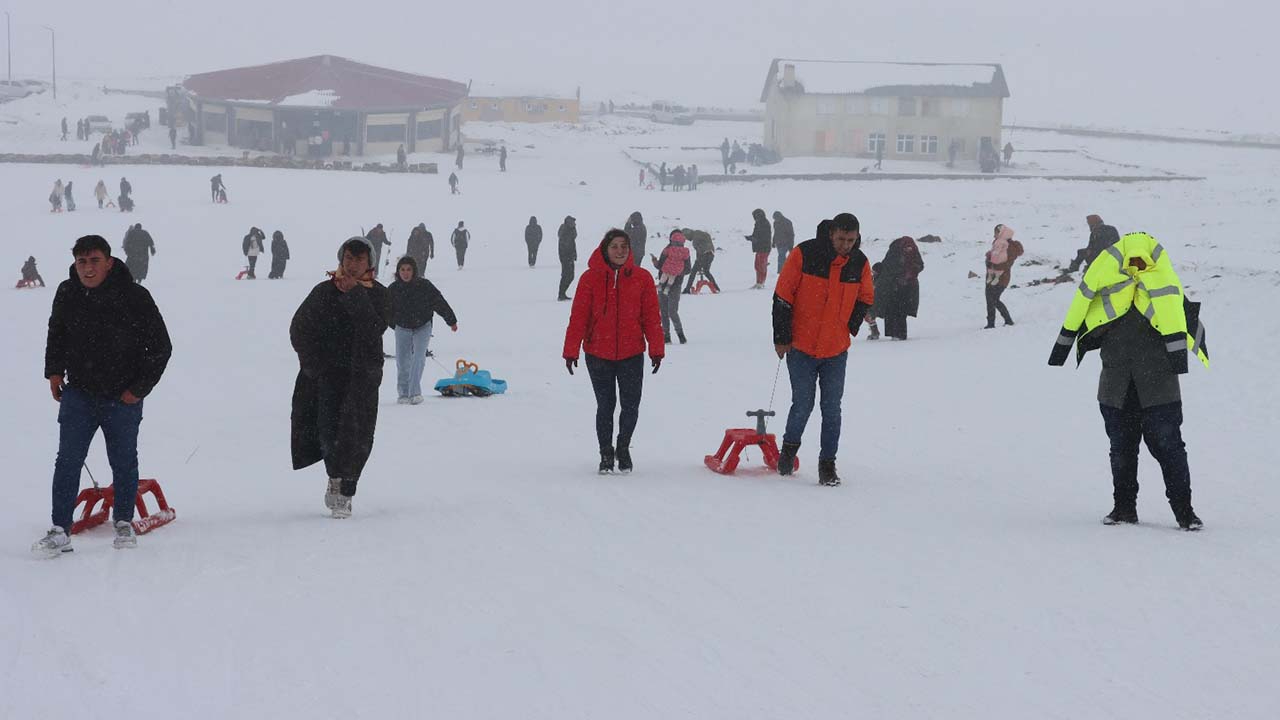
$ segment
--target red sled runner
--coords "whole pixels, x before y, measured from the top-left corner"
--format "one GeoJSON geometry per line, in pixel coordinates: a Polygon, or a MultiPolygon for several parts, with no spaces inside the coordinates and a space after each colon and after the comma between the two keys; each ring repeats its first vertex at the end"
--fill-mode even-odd
{"type": "MultiPolygon", "coordinates": [[[[761,449],[765,465],[771,470],[776,471],[780,454],[775,435],[767,432],[764,418],[777,415],[774,411],[756,410],[745,415],[757,418],[757,428],[739,428],[727,429],[721,445],[716,454],[704,456],[704,464],[713,471],[722,474],[733,474],[739,464],[742,451],[748,446],[755,445],[761,449]]],[[[798,470],[798,460],[796,466],[798,470]]]]}
{"type": "MultiPolygon", "coordinates": [[[[156,528],[172,522],[176,517],[174,509],[169,506],[156,479],[141,479],[139,483],[135,506],[135,518],[132,522],[135,532],[140,535],[145,534],[156,528]],[[154,512],[149,511],[144,501],[146,494],[154,495],[157,508],[154,512]]],[[[95,482],[95,487],[82,490],[77,497],[77,507],[81,509],[80,518],[73,523],[70,533],[75,534],[102,524],[108,520],[114,501],[114,486],[98,487],[95,482]]]]}

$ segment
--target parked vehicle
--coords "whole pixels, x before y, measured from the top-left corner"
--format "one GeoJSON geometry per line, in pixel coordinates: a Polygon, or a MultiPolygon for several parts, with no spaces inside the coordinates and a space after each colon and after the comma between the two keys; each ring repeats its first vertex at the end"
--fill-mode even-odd
{"type": "Polygon", "coordinates": [[[91,133],[101,132],[106,133],[113,130],[113,126],[111,122],[106,116],[100,115],[91,115],[86,118],[89,124],[89,128],[91,133]]]}
{"type": "Polygon", "coordinates": [[[133,127],[135,123],[142,129],[149,129],[151,125],[150,114],[148,110],[143,112],[135,112],[127,113],[125,117],[125,123],[126,127],[133,127]]]}
{"type": "Polygon", "coordinates": [[[687,108],[662,101],[656,101],[651,104],[649,117],[650,121],[681,125],[691,125],[695,119],[687,108]]]}

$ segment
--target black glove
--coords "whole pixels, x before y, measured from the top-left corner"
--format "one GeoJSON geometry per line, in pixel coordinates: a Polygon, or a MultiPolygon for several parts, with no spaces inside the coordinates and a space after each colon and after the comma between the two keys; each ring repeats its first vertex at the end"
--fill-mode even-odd
{"type": "Polygon", "coordinates": [[[565,358],[566,369],[567,369],[570,375],[574,375],[574,369],[578,364],[578,358],[565,358]]]}
{"type": "Polygon", "coordinates": [[[651,360],[652,371],[651,374],[655,374],[659,371],[663,358],[661,357],[652,357],[651,360]]]}

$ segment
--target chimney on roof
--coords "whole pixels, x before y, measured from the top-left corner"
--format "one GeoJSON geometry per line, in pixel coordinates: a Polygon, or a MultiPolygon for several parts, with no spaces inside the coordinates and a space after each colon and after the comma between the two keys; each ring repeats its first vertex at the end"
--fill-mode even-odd
{"type": "Polygon", "coordinates": [[[322,65],[326,67],[330,66],[331,62],[331,56],[326,54],[322,56],[322,65]]]}
{"type": "Polygon", "coordinates": [[[783,76],[781,86],[782,88],[787,89],[794,88],[796,84],[795,64],[788,63],[783,66],[783,76]]]}

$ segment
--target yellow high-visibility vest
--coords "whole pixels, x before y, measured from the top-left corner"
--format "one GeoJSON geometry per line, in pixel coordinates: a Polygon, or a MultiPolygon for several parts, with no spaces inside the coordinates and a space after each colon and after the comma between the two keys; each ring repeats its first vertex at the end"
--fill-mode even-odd
{"type": "Polygon", "coordinates": [[[1115,244],[1105,249],[1089,266],[1068,310],[1058,342],[1067,351],[1061,353],[1061,360],[1065,360],[1066,353],[1079,336],[1078,362],[1083,354],[1097,345],[1086,340],[1091,332],[1123,316],[1132,309],[1140,312],[1163,337],[1175,368],[1186,368],[1185,352],[1195,354],[1208,369],[1209,363],[1203,330],[1197,319],[1193,333],[1189,332],[1182,284],[1163,246],[1146,232],[1126,234],[1115,244]]]}

